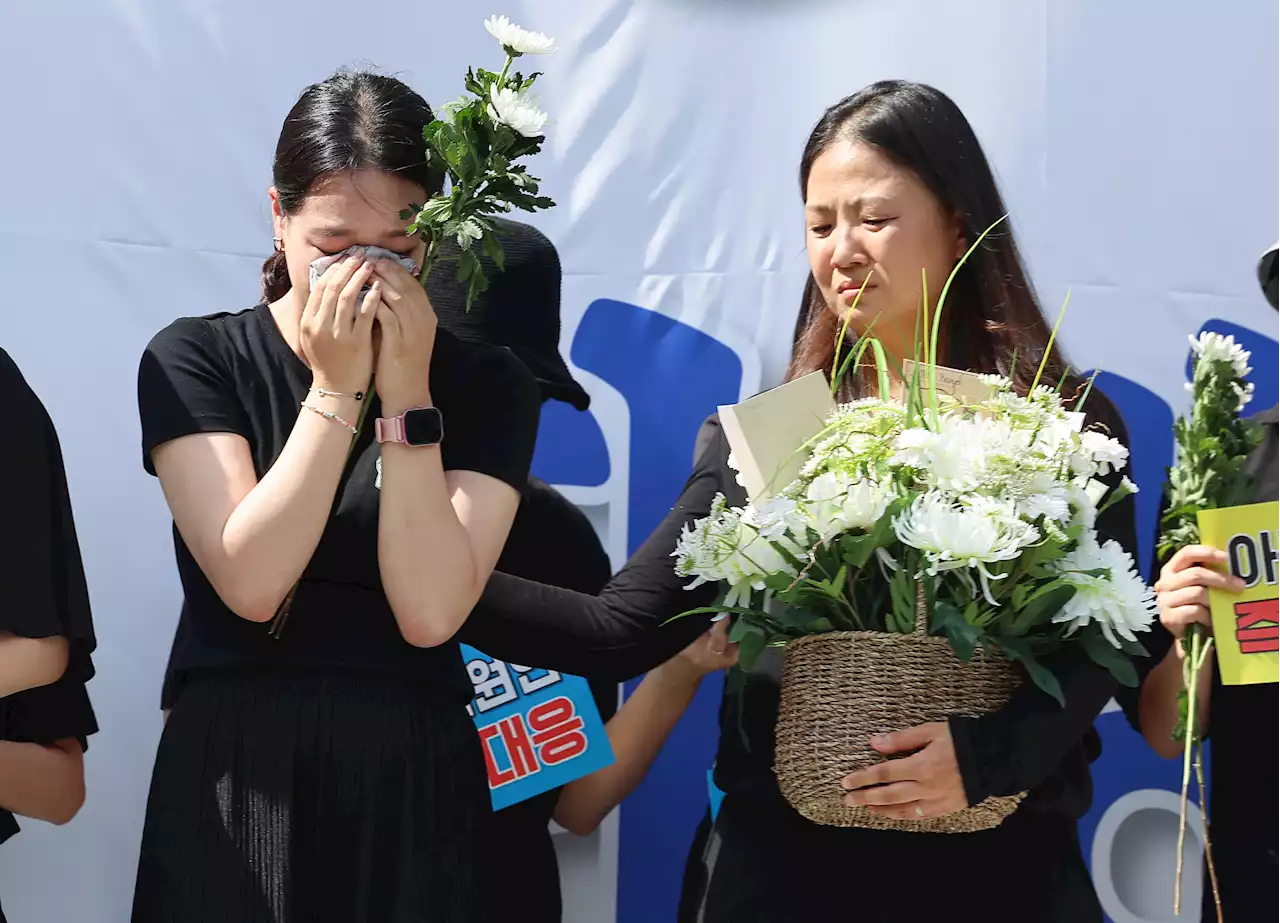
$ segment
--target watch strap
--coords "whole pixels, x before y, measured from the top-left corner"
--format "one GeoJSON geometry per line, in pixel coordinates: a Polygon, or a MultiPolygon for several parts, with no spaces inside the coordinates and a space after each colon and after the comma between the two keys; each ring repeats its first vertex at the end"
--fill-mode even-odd
{"type": "Polygon", "coordinates": [[[404,417],[401,415],[396,417],[375,419],[375,438],[378,443],[405,443],[404,417]]]}

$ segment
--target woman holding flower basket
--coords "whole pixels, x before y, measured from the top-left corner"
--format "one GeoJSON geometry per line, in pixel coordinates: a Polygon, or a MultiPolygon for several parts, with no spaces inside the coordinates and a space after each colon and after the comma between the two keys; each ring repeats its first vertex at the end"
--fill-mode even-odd
{"type": "MultiPolygon", "coordinates": [[[[489,652],[507,650],[561,669],[634,675],[664,660],[706,628],[708,613],[662,624],[689,610],[731,610],[747,670],[727,683],[715,780],[726,796],[704,851],[707,889],[693,902],[699,921],[916,920],[1088,921],[1102,918],[1076,838],[1075,822],[1091,801],[1089,763],[1099,751],[1091,723],[1111,696],[1150,612],[1150,593],[1132,573],[1133,508],[1123,488],[1099,505],[1096,496],[1119,483],[1126,434],[1117,414],[1096,390],[1085,401],[1082,435],[1054,391],[1035,384],[1064,382],[1071,397],[1084,388],[1066,375],[1007,228],[995,229],[1005,210],[979,142],[955,104],[933,88],[898,81],[875,84],[829,108],[810,136],[800,168],[812,276],[790,377],[834,369],[845,416],[867,411],[873,386],[861,368],[840,379],[842,325],[877,337],[883,414],[953,421],[946,439],[906,437],[894,449],[936,482],[929,499],[908,507],[876,492],[866,477],[845,482],[814,450],[800,497],[784,491],[770,510],[740,511],[747,499],[730,464],[728,442],[714,419],[704,429],[705,450],[671,514],[598,598],[568,593],[495,573],[462,635],[489,652]],[[908,632],[919,602],[930,612],[929,630],[972,652],[975,639],[1022,661],[1031,677],[994,711],[891,728],[860,745],[892,758],[836,780],[834,797],[864,818],[853,828],[808,820],[784,799],[774,767],[784,656],[774,642],[832,628],[827,617],[800,627],[768,607],[802,587],[821,586],[849,618],[905,614],[908,632]],[[983,440],[1015,438],[1014,410],[1043,422],[1022,454],[1080,467],[1051,475],[1009,512],[976,490],[999,457],[1021,472],[1020,461],[983,440]],[[893,357],[908,357],[931,324],[939,364],[986,374],[993,395],[975,415],[945,399],[924,410],[919,378],[902,374],[893,357]],[[848,566],[820,581],[815,569],[855,526],[884,520],[890,532],[868,531],[846,550],[896,594],[863,607],[848,566]],[[903,831],[912,823],[937,824],[995,796],[1017,806],[1003,822],[979,832],[944,834],[903,831]],[[735,516],[765,540],[718,557],[710,539],[735,516]],[[944,314],[919,312],[924,287],[935,290],[959,263],[944,314]],[[993,626],[1032,612],[1040,635],[996,635],[993,626]],[[969,483],[965,501],[939,501],[944,484],[969,483]],[[820,508],[829,532],[787,516],[820,508]],[[901,545],[917,558],[887,554],[901,545]],[[1029,565],[1027,548],[1043,559],[1029,565]]],[[[844,447],[869,445],[867,431],[838,430],[839,421],[823,432],[844,447]]]]}

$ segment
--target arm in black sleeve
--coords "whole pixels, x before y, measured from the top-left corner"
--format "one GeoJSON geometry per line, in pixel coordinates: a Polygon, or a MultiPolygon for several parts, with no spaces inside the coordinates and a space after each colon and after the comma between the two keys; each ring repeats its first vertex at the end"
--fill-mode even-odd
{"type": "Polygon", "coordinates": [[[703,426],[715,428],[715,438],[709,440],[674,508],[598,597],[548,586],[495,571],[480,601],[459,633],[459,639],[501,659],[603,679],[626,680],[662,663],[691,643],[710,624],[707,616],[692,616],[663,625],[680,613],[712,603],[716,589],[708,584],[688,592],[689,579],[676,575],[673,553],[685,525],[708,515],[715,496],[724,489],[728,445],[714,419],[703,426]]]}
{"type": "MultiPolygon", "coordinates": [[[[1157,618],[1153,623],[1150,632],[1140,638],[1148,656],[1133,658],[1139,681],[1136,687],[1121,686],[1117,689],[1115,697],[1131,727],[1141,734],[1140,705],[1142,685],[1153,669],[1158,666],[1168,653],[1173,643],[1173,637],[1157,618]]],[[[1158,551],[1153,550],[1150,572],[1151,583],[1158,580],[1161,566],[1158,551]]],[[[1158,544],[1160,521],[1168,507],[1167,491],[1161,499],[1156,527],[1156,544],[1158,544]]]]}
{"type": "MultiPolygon", "coordinates": [[[[1062,705],[1027,681],[1004,708],[978,718],[956,717],[949,721],[958,763],[970,804],[975,804],[992,795],[1010,795],[1033,789],[1050,776],[1071,749],[1079,743],[1119,686],[1107,669],[1097,665],[1078,651],[1045,661],[1059,679],[1066,705],[1062,705]]],[[[1136,559],[1135,501],[1131,495],[1100,515],[1097,524],[1100,539],[1114,539],[1136,559]]],[[[1113,437],[1128,446],[1127,432],[1117,412],[1096,388],[1090,399],[1096,409],[1090,422],[1103,422],[1113,437]]],[[[1110,487],[1118,484],[1122,474],[1115,472],[1103,479],[1110,487]]]]}

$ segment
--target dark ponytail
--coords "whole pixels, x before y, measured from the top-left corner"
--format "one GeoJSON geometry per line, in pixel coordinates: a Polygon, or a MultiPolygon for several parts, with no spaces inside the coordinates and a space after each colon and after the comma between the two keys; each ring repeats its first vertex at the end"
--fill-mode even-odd
{"type": "MultiPolygon", "coordinates": [[[[423,97],[395,78],[364,71],[340,71],[329,78],[305,89],[285,119],[274,155],[273,180],[283,213],[296,214],[318,181],[332,174],[365,169],[399,174],[424,189],[424,199],[442,189],[443,174],[429,166],[422,130],[435,117],[423,97]]],[[[263,299],[275,302],[291,289],[284,252],[277,251],[264,263],[262,273],[263,299]]]]}
{"type": "Polygon", "coordinates": [[[283,297],[292,288],[288,273],[287,263],[284,252],[280,250],[275,252],[264,262],[262,270],[262,300],[267,303],[276,301],[283,297]]]}

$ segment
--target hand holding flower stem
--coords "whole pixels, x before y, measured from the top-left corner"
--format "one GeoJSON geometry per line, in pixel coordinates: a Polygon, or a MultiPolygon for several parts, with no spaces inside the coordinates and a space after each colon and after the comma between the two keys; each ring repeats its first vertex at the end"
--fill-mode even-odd
{"type": "MultiPolygon", "coordinates": [[[[1192,383],[1188,386],[1194,396],[1192,412],[1174,424],[1177,459],[1168,476],[1169,509],[1163,518],[1158,553],[1165,561],[1181,548],[1198,544],[1199,532],[1196,515],[1197,511],[1234,506],[1247,501],[1253,485],[1243,470],[1245,460],[1261,440],[1261,429],[1239,417],[1252,395],[1253,385],[1245,383],[1250,355],[1229,336],[1206,332],[1189,340],[1195,357],[1192,383]]],[[[1213,641],[1201,624],[1189,624],[1180,642],[1184,649],[1183,669],[1184,687],[1179,696],[1179,720],[1173,735],[1183,743],[1183,775],[1174,902],[1175,914],[1180,911],[1183,856],[1190,775],[1194,768],[1200,795],[1201,811],[1207,812],[1203,781],[1202,742],[1196,703],[1200,672],[1211,654],[1213,641]]],[[[1205,850],[1219,921],[1222,916],[1206,812],[1204,820],[1205,850]]]]}

